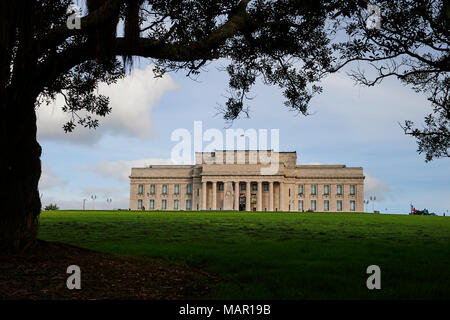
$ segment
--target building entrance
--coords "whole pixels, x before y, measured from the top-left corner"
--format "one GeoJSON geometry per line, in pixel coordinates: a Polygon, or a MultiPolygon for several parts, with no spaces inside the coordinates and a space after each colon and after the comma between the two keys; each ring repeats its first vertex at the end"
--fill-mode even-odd
{"type": "Polygon", "coordinates": [[[239,199],[239,211],[245,211],[246,209],[246,197],[242,195],[241,195],[239,199]]]}

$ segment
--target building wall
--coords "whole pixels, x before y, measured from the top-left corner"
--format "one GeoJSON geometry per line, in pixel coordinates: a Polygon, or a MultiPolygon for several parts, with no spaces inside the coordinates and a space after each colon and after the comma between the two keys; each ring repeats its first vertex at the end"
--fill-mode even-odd
{"type": "Polygon", "coordinates": [[[329,212],[338,212],[337,204],[338,200],[342,201],[342,212],[350,212],[350,200],[355,201],[355,212],[364,212],[364,177],[362,168],[349,168],[344,165],[296,165],[297,157],[295,152],[273,153],[268,155],[279,157],[278,170],[272,175],[261,175],[261,169],[269,165],[260,162],[258,154],[241,151],[217,151],[214,155],[210,153],[196,154],[196,164],[189,166],[168,165],[152,166],[144,168],[133,168],[130,177],[130,207],[133,211],[138,209],[138,201],[141,200],[146,210],[150,209],[150,199],[155,200],[155,210],[162,210],[162,199],[167,201],[166,210],[174,210],[174,200],[179,200],[179,210],[186,210],[186,199],[191,200],[191,210],[202,210],[203,186],[206,181],[206,210],[214,209],[213,194],[213,183],[216,182],[216,210],[237,210],[236,197],[242,194],[246,196],[256,194],[257,204],[252,204],[250,198],[250,210],[257,210],[261,202],[260,211],[270,211],[270,191],[252,191],[251,183],[273,183],[273,211],[299,211],[299,200],[303,200],[303,211],[311,210],[311,199],[316,201],[316,211],[324,211],[324,200],[329,200],[329,212]],[[245,159],[245,163],[233,164],[214,163],[214,158],[232,158],[236,160],[238,156],[245,159]],[[233,184],[250,182],[250,192],[233,189],[233,184]],[[150,184],[155,184],[156,190],[155,194],[150,194],[150,184]],[[187,184],[192,184],[192,194],[186,194],[187,184]],[[175,183],[180,185],[179,195],[174,194],[175,183]],[[324,195],[324,185],[329,185],[329,195],[324,195]],[[337,185],[342,185],[342,195],[337,195],[337,185]],[[355,195],[350,195],[350,185],[355,185],[355,195]],[[167,194],[161,193],[164,183],[168,186],[167,194]],[[316,185],[316,195],[311,194],[312,185],[316,185]],[[303,185],[303,194],[298,193],[298,185],[303,185]],[[223,190],[219,190],[219,183],[225,184],[223,190]],[[143,186],[143,193],[139,193],[139,185],[143,186]],[[227,154],[231,152],[233,157],[227,154]]]}

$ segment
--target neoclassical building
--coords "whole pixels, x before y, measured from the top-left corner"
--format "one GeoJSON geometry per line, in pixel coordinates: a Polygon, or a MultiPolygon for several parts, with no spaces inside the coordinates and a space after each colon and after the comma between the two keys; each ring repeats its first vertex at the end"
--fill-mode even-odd
{"type": "Polygon", "coordinates": [[[132,168],[130,178],[130,210],[224,210],[257,211],[297,211],[364,212],[364,176],[362,167],[347,167],[343,165],[298,165],[296,152],[248,151],[224,150],[225,151],[195,153],[195,165],[152,165],[142,168],[132,168]]]}

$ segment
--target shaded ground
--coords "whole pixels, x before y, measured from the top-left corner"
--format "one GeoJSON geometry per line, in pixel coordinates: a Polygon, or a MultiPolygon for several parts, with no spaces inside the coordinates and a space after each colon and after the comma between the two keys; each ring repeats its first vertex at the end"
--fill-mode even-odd
{"type": "Polygon", "coordinates": [[[0,299],[194,299],[203,297],[208,293],[210,286],[216,282],[216,278],[212,274],[196,269],[170,265],[153,263],[141,258],[127,257],[84,249],[64,244],[39,241],[36,247],[28,253],[21,255],[13,255],[0,253],[0,299]],[[69,290],[66,286],[66,281],[69,276],[66,272],[68,265],[78,265],[81,270],[81,290],[69,290]]]}
{"type": "Polygon", "coordinates": [[[41,213],[39,239],[66,243],[102,252],[140,257],[149,260],[206,270],[220,276],[220,280],[205,297],[212,299],[450,299],[450,217],[346,213],[252,212],[179,212],[87,211],[56,211],[41,213]],[[381,290],[368,290],[366,284],[368,276],[366,270],[369,265],[378,265],[381,270],[381,290]]]}

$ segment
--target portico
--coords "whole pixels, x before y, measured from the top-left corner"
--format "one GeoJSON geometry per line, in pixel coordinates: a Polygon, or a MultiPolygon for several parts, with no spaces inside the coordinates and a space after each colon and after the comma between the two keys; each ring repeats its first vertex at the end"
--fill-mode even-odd
{"type": "Polygon", "coordinates": [[[228,179],[226,180],[218,178],[214,179],[203,177],[201,183],[201,192],[202,196],[201,201],[201,206],[202,210],[224,210],[247,211],[280,211],[278,204],[282,203],[281,181],[262,179],[255,177],[248,179],[228,179]],[[273,188],[275,184],[277,187],[273,188]]]}
{"type": "Polygon", "coordinates": [[[143,168],[133,168],[130,177],[130,209],[135,210],[147,209],[154,210],[194,210],[217,211],[223,210],[246,211],[319,211],[341,212],[357,211],[364,212],[364,177],[362,167],[349,168],[344,165],[298,165],[296,152],[251,151],[219,150],[215,152],[196,153],[195,165],[153,165],[143,168]]]}

